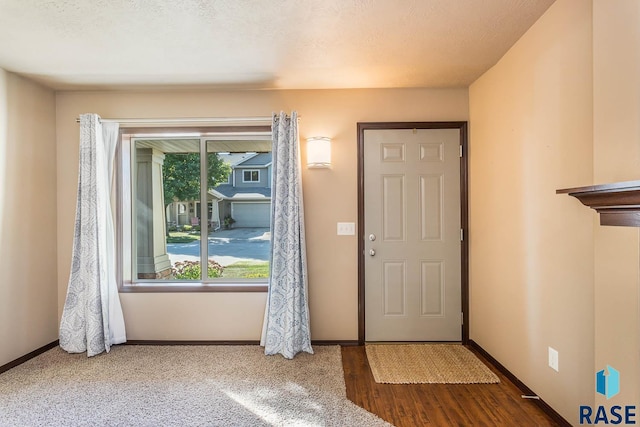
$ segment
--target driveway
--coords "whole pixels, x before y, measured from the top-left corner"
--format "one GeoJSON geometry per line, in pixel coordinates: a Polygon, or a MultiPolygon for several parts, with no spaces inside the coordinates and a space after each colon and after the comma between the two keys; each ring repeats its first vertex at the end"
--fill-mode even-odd
{"type": "MultiPolygon", "coordinates": [[[[270,253],[270,232],[269,228],[236,228],[228,230],[220,230],[209,234],[208,239],[208,246],[209,258],[214,260],[220,264],[226,266],[241,261],[268,261],[270,253]]],[[[173,243],[167,244],[167,251],[172,264],[179,261],[200,261],[200,242],[196,241],[191,243],[173,243]]]]}

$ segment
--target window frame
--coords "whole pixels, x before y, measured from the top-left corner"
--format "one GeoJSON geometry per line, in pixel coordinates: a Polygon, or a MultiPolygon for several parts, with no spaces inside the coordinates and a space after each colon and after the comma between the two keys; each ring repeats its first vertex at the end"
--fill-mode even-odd
{"type": "MultiPolygon", "coordinates": [[[[115,197],[116,201],[115,217],[116,221],[116,277],[120,293],[157,293],[226,292],[267,292],[269,279],[215,279],[207,278],[197,281],[142,279],[134,277],[135,236],[133,236],[135,208],[132,200],[133,168],[132,162],[135,158],[133,139],[142,137],[147,138],[205,138],[209,140],[225,136],[250,136],[271,137],[271,126],[226,126],[180,127],[120,127],[116,153],[115,197]]],[[[201,224],[201,259],[208,258],[207,249],[208,220],[201,224]]],[[[208,203],[201,203],[207,199],[208,188],[205,184],[201,189],[200,204],[200,217],[207,218],[208,203]]],[[[201,147],[201,182],[206,182],[206,141],[201,147]]]]}
{"type": "Polygon", "coordinates": [[[260,169],[242,169],[243,180],[241,181],[244,183],[260,183],[261,179],[260,169]],[[253,174],[255,171],[257,174],[257,180],[249,179],[251,180],[246,180],[245,178],[245,174],[248,173],[253,174]]]}

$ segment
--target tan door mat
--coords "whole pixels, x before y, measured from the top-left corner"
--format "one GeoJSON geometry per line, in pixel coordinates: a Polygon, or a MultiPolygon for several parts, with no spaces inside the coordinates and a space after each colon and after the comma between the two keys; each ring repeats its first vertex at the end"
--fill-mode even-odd
{"type": "Polygon", "coordinates": [[[366,353],[374,379],[377,383],[404,384],[430,383],[435,384],[459,384],[500,383],[498,377],[468,349],[458,344],[367,344],[366,353]]]}

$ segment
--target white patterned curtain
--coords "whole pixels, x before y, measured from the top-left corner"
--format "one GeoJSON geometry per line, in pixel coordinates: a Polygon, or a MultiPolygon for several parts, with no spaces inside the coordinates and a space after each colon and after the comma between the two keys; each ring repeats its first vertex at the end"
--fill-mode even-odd
{"type": "Polygon", "coordinates": [[[272,154],[273,158],[271,224],[271,235],[272,241],[270,261],[270,279],[261,345],[265,347],[265,354],[270,355],[281,353],[285,358],[291,359],[299,352],[303,351],[313,353],[311,345],[307,291],[308,287],[303,204],[299,150],[297,114],[294,110],[290,117],[283,113],[278,116],[274,114],[272,126],[273,139],[272,154]]]}
{"type": "Polygon", "coordinates": [[[71,272],[60,328],[60,346],[69,353],[87,352],[87,356],[93,356],[109,350],[112,345],[126,342],[126,337],[123,316],[118,293],[115,271],[115,236],[111,200],[111,188],[114,159],[119,127],[118,123],[101,123],[98,114],[81,114],[80,119],[80,148],[78,192],[71,272]]]}

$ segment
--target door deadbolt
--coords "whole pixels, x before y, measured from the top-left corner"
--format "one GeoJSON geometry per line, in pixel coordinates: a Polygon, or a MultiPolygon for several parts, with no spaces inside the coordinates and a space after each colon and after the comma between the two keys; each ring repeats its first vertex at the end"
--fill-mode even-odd
{"type": "Polygon", "coordinates": [[[371,241],[375,241],[376,240],[376,236],[374,234],[370,234],[369,236],[369,240],[371,241]]]}

